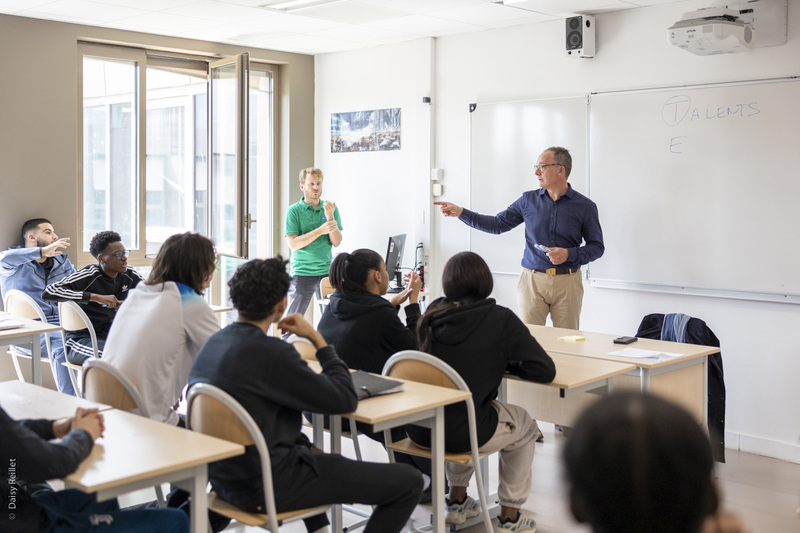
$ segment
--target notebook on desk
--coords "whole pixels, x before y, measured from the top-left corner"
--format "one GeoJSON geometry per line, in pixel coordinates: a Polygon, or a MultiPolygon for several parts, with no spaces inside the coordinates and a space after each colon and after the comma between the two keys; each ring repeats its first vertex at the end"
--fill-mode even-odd
{"type": "Polygon", "coordinates": [[[0,330],[13,329],[22,327],[24,324],[19,321],[9,317],[0,317],[0,330]]]}
{"type": "Polygon", "coordinates": [[[374,396],[389,394],[403,391],[403,383],[358,370],[350,374],[359,399],[360,400],[374,396]]]}

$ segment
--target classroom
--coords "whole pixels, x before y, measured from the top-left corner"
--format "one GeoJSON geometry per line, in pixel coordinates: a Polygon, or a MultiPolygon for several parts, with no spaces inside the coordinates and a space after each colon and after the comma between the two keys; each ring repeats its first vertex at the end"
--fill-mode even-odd
{"type": "MultiPolygon", "coordinates": [[[[274,183],[259,190],[260,200],[274,199],[266,212],[271,226],[261,234],[260,253],[290,255],[283,239],[284,212],[302,196],[295,182],[298,170],[312,164],[325,172],[325,196],[338,204],[344,228],[341,252],[364,247],[383,253],[388,235],[408,234],[403,266],[413,266],[415,244],[423,243],[426,262],[426,290],[438,295],[442,264],[455,253],[471,249],[471,230],[454,220],[441,217],[431,202],[441,200],[471,206],[471,145],[470,105],[578,96],[604,92],[783,78],[800,76],[800,4],[789,0],[786,44],[703,58],[669,45],[665,30],[684,13],[712,3],[693,0],[672,2],[629,2],[643,7],[596,12],[597,52],[594,58],[568,58],[563,49],[564,19],[311,55],[0,14],[0,47],[7,52],[0,60],[0,183],[0,240],[3,248],[16,243],[20,222],[37,215],[48,217],[65,237],[80,234],[80,180],[82,163],[75,136],[81,132],[78,41],[126,43],[172,51],[224,56],[250,51],[251,58],[276,65],[278,77],[275,117],[279,134],[274,144],[274,183]],[[385,108],[402,109],[402,149],[384,152],[331,153],[331,114],[385,108]],[[442,197],[432,196],[431,169],[442,169],[442,197]]],[[[704,319],[721,341],[727,391],[726,448],[800,464],[800,360],[798,356],[800,308],[796,303],[600,287],[585,282],[581,327],[586,330],[632,336],[645,314],[679,312],[704,319]]],[[[744,269],[769,278],[773,251],[755,242],[743,242],[742,264],[718,264],[715,269],[744,269]]],[[[779,196],[795,180],[794,171],[771,176],[755,175],[745,181],[754,196],[779,196]]],[[[516,172],[514,188],[507,191],[509,205],[522,191],[534,188],[533,165],[544,146],[530,146],[530,163],[516,172]]],[[[497,276],[499,302],[515,309],[513,278],[497,276]]],[[[587,176],[576,175],[569,179],[577,191],[586,192],[587,176]]],[[[648,195],[648,177],[644,171],[637,186],[641,195],[648,195]]],[[[601,222],[616,215],[598,204],[601,222]]],[[[629,154],[622,150],[613,156],[625,167],[629,154]]],[[[794,249],[796,240],[784,240],[783,246],[794,249]]],[[[74,254],[76,266],[87,264],[74,254]]]]}

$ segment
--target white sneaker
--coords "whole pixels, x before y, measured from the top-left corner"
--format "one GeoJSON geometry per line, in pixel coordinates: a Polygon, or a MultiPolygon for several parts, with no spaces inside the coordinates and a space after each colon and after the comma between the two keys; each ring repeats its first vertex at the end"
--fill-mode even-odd
{"type": "Polygon", "coordinates": [[[468,519],[478,516],[481,512],[480,504],[471,497],[467,496],[464,502],[460,504],[446,504],[446,509],[445,522],[448,524],[462,525],[468,519]]]}
{"type": "Polygon", "coordinates": [[[525,516],[520,512],[519,519],[515,522],[507,522],[505,523],[498,521],[497,531],[509,531],[519,533],[524,532],[535,533],[536,529],[536,524],[533,519],[525,516]]]}

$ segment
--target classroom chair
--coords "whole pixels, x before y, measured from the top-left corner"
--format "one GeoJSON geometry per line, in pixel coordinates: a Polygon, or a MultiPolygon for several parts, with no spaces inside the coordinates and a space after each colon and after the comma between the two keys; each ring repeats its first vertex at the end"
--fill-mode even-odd
{"type": "MultiPolygon", "coordinates": [[[[397,353],[388,359],[384,366],[382,374],[389,377],[430,384],[469,392],[469,388],[460,375],[449,365],[440,359],[430,354],[414,350],[405,350],[397,353]]],[[[492,517],[487,503],[488,479],[486,463],[482,463],[482,458],[488,459],[488,454],[479,452],[477,441],[477,427],[473,400],[471,396],[465,403],[467,407],[471,449],[470,453],[445,453],[445,461],[467,464],[473,464],[482,512],[482,518],[487,533],[493,533],[492,517]]],[[[395,442],[391,442],[391,432],[386,431],[385,436],[391,462],[395,462],[393,452],[398,452],[425,457],[432,458],[431,451],[416,445],[408,438],[395,442]]],[[[460,527],[469,527],[473,522],[469,520],[460,527]]]]}
{"type": "MultiPolygon", "coordinates": [[[[47,323],[47,320],[42,310],[35,300],[25,293],[15,289],[6,292],[3,304],[5,311],[16,317],[29,319],[47,323]]],[[[18,359],[30,360],[31,356],[15,346],[10,345],[7,352],[11,355],[14,367],[19,380],[24,382],[25,378],[18,359]]],[[[47,363],[51,370],[53,377],[54,383],[57,383],[57,372],[49,357],[52,352],[51,343],[49,334],[45,334],[46,349],[47,353],[41,355],[41,363],[47,363]]]]}
{"type": "Polygon", "coordinates": [[[324,312],[325,307],[329,302],[329,297],[335,290],[330,281],[328,277],[324,277],[320,282],[320,290],[321,298],[318,302],[319,309],[321,314],[324,312]]]}
{"type": "MultiPolygon", "coordinates": [[[[66,333],[73,331],[88,330],[92,342],[93,354],[93,359],[99,359],[99,354],[98,343],[96,334],[93,325],[88,317],[78,304],[72,301],[67,301],[58,303],[59,311],[59,318],[63,343],[66,351],[67,344],[66,333]]],[[[64,361],[63,365],[69,369],[71,381],[76,394],[81,395],[81,390],[79,387],[81,369],[78,365],[64,361]]]]}
{"type": "Polygon", "coordinates": [[[212,490],[209,494],[208,501],[209,509],[246,525],[260,527],[274,533],[278,533],[280,525],[299,520],[325,512],[331,507],[328,505],[282,513],[277,513],[275,503],[269,450],[267,442],[259,428],[248,412],[230,395],[218,387],[205,383],[196,383],[187,390],[187,428],[205,434],[247,446],[255,446],[261,461],[261,471],[264,489],[266,514],[250,513],[244,511],[218,497],[212,490]]]}
{"type": "MultiPolygon", "coordinates": [[[[149,412],[140,394],[134,384],[118,369],[112,365],[99,359],[93,359],[85,362],[82,368],[81,392],[84,399],[109,405],[113,408],[126,411],[136,411],[141,416],[149,418],[149,412]]],[[[167,507],[161,486],[155,485],[155,489],[159,507],[167,507]]]]}

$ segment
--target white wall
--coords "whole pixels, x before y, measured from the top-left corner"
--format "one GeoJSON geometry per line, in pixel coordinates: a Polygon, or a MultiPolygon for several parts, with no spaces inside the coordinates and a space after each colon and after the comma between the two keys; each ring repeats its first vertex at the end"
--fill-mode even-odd
{"type": "MultiPolygon", "coordinates": [[[[470,138],[469,103],[507,101],[581,94],[600,91],[800,75],[800,8],[790,1],[788,44],[724,56],[698,57],[668,45],[665,30],[685,12],[702,6],[695,1],[597,15],[598,51],[594,59],[567,58],[563,51],[563,20],[436,39],[435,52],[433,166],[445,169],[445,199],[469,207],[470,138]]],[[[800,327],[800,306],[649,293],[587,287],[581,324],[584,330],[634,334],[642,315],[653,312],[681,312],[703,318],[721,340],[727,390],[727,446],[800,463],[800,327]]],[[[381,246],[388,231],[384,213],[394,213],[398,222],[408,220],[402,206],[420,194],[408,190],[406,201],[396,195],[398,180],[415,156],[405,150],[391,155],[326,154],[329,132],[329,113],[383,106],[391,100],[413,107],[420,95],[402,93],[411,89],[401,81],[414,75],[416,48],[408,44],[316,57],[316,162],[345,172],[348,179],[360,185],[358,191],[347,186],[347,246],[381,246]]],[[[442,263],[455,252],[469,248],[469,230],[458,221],[434,217],[431,223],[431,265],[429,279],[437,276],[442,263]]],[[[781,180],[794,180],[797,176],[752,176],[758,194],[780,194],[781,180]]],[[[721,264],[718,268],[747,268],[755,275],[771,275],[759,265],[768,264],[769,250],[756,254],[747,265],[721,264]]],[[[519,191],[535,187],[532,172],[521,168],[519,191]]],[[[414,174],[417,191],[428,191],[428,173],[414,174]]],[[[585,190],[585,180],[577,176],[570,179],[577,190],[585,190]]],[[[531,164],[543,147],[531,147],[531,164]]],[[[599,206],[601,218],[614,216],[599,206]]],[[[618,154],[621,166],[625,164],[625,153],[618,154]]],[[[404,108],[404,139],[408,138],[404,108]]],[[[644,179],[642,193],[648,193],[644,179]]]]}
{"type": "Polygon", "coordinates": [[[428,188],[419,186],[428,176],[431,163],[430,131],[431,105],[422,102],[422,97],[430,95],[431,85],[432,38],[392,46],[383,46],[349,53],[321,55],[316,57],[316,74],[315,163],[324,173],[323,197],[336,203],[342,218],[343,242],[335,252],[350,251],[360,248],[371,248],[383,256],[386,252],[388,236],[407,233],[403,266],[414,267],[416,244],[420,242],[427,244],[429,205],[428,188]],[[400,151],[347,153],[330,153],[330,113],[401,107],[401,147],[400,151]]]}

